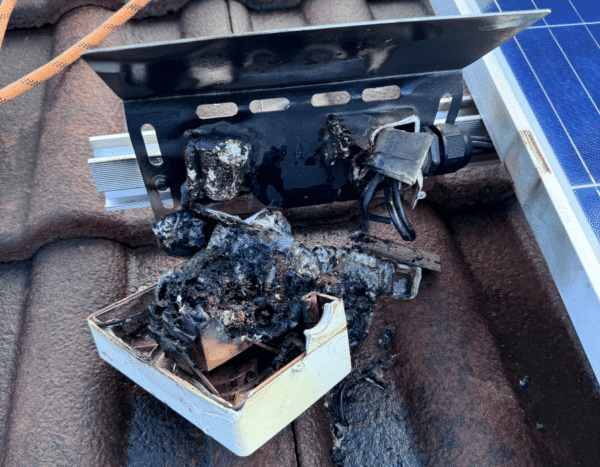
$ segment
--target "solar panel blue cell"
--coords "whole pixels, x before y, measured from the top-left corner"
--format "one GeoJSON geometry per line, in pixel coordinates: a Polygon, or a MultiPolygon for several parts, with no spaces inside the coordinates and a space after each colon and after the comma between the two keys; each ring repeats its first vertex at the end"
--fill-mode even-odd
{"type": "Polygon", "coordinates": [[[573,67],[579,79],[589,94],[597,109],[600,107],[600,88],[597,84],[600,74],[600,48],[588,31],[583,25],[576,27],[553,28],[552,32],[570,63],[573,67]]]}
{"type": "MultiPolygon", "coordinates": [[[[582,156],[593,178],[600,181],[600,159],[597,152],[600,147],[600,114],[589,97],[566,58],[551,35],[548,28],[538,28],[522,32],[517,39],[539,79],[541,85],[551,101],[570,138],[582,156]]],[[[559,160],[565,157],[560,154],[556,154],[559,160]]],[[[572,26],[568,28],[576,28],[579,26],[572,26]]]]}
{"type": "Polygon", "coordinates": [[[585,22],[596,22],[600,21],[600,3],[596,0],[572,0],[573,5],[579,14],[585,22]]]}
{"type": "Polygon", "coordinates": [[[595,24],[597,25],[587,25],[587,29],[588,29],[595,40],[596,44],[600,44],[600,24],[595,24]]]}
{"type": "Polygon", "coordinates": [[[576,10],[573,7],[569,0],[533,0],[534,5],[539,9],[550,8],[553,12],[545,17],[546,22],[550,25],[564,24],[581,23],[582,21],[576,10]]]}
{"type": "Polygon", "coordinates": [[[575,189],[574,192],[588,220],[588,221],[596,236],[600,238],[600,195],[597,189],[593,187],[575,189]]]}
{"type": "Polygon", "coordinates": [[[515,72],[516,77],[531,107],[547,138],[557,155],[560,164],[570,184],[574,186],[593,183],[590,177],[567,135],[559,119],[539,84],[533,72],[516,42],[513,38],[502,46],[502,50],[510,66],[515,72]]]}

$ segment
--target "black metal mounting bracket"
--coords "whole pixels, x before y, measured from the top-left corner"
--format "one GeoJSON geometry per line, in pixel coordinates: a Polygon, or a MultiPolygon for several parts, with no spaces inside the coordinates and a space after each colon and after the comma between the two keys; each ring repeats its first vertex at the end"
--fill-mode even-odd
{"type": "Polygon", "coordinates": [[[441,97],[448,93],[452,99],[447,121],[452,124],[459,110],[462,96],[462,69],[536,22],[544,14],[535,11],[460,17],[436,17],[305,28],[203,39],[197,39],[95,50],[82,54],[86,61],[124,102],[128,129],[153,210],[158,218],[178,209],[181,203],[181,188],[186,180],[185,153],[189,138],[187,131],[199,129],[207,134],[233,128],[250,136],[254,153],[244,187],[264,204],[284,208],[358,199],[362,190],[349,175],[348,160],[328,165],[323,149],[327,120],[333,116],[342,119],[360,115],[377,118],[393,115],[416,114],[423,127],[433,125],[441,97]],[[161,165],[150,162],[142,134],[142,127],[148,124],[155,130],[162,158],[161,165]],[[198,109],[222,104],[230,113],[217,119],[199,119],[198,109]],[[370,101],[364,94],[391,86],[399,90],[397,98],[370,101]],[[174,206],[164,206],[158,194],[165,189],[171,190],[174,206]],[[268,107],[274,98],[286,104],[268,107]],[[323,94],[325,104],[317,101],[323,94]]]}

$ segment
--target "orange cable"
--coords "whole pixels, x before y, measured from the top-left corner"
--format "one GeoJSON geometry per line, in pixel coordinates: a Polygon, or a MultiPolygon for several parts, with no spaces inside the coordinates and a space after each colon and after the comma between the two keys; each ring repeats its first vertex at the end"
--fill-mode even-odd
{"type": "Polygon", "coordinates": [[[131,0],[116,12],[106,21],[100,26],[50,62],[25,76],[17,81],[0,90],[0,105],[1,105],[15,98],[36,86],[46,81],[65,69],[79,58],[82,52],[97,45],[105,38],[133,16],[147,4],[151,0],[131,0]]]}
{"type": "Polygon", "coordinates": [[[1,47],[5,33],[8,23],[10,17],[15,4],[16,4],[16,0],[3,0],[0,6],[0,47],[1,47]]]}

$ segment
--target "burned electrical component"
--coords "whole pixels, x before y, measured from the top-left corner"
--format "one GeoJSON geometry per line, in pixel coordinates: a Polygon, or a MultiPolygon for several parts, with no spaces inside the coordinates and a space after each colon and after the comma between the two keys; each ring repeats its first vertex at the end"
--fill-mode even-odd
{"type": "Polygon", "coordinates": [[[228,123],[224,123],[209,132],[201,128],[196,130],[188,130],[185,134],[188,139],[185,155],[185,160],[187,177],[185,182],[181,187],[181,194],[182,206],[189,211],[199,200],[223,201],[235,198],[242,187],[248,168],[249,163],[253,155],[253,147],[247,136],[228,123]]]}
{"type": "Polygon", "coordinates": [[[190,256],[199,251],[207,245],[208,241],[208,231],[210,224],[203,220],[193,216],[188,212],[182,210],[176,212],[161,219],[153,224],[152,228],[161,249],[174,256],[190,256]]]}
{"type": "Polygon", "coordinates": [[[408,266],[349,248],[322,246],[308,249],[293,238],[289,224],[279,211],[265,209],[245,221],[236,217],[204,209],[205,217],[216,223],[207,247],[188,260],[178,271],[170,271],[164,274],[157,288],[156,302],[149,307],[149,330],[154,339],[161,344],[167,355],[179,361],[181,367],[193,373],[202,370],[212,370],[216,365],[206,354],[206,346],[197,344],[207,332],[216,339],[220,336],[221,342],[235,343],[240,352],[254,342],[272,347],[280,346],[285,333],[293,330],[300,324],[314,323],[315,318],[307,314],[307,305],[302,301],[307,294],[319,292],[343,298],[346,307],[350,345],[355,345],[365,337],[371,313],[377,300],[385,293],[408,299],[414,297],[420,278],[419,266],[408,266]]]}
{"type": "Polygon", "coordinates": [[[412,299],[418,289],[422,267],[435,270],[439,265],[439,258],[401,245],[388,257],[378,240],[360,233],[348,239],[347,247],[320,245],[309,248],[296,240],[287,221],[278,210],[264,209],[246,220],[217,211],[203,209],[203,217],[214,224],[206,247],[173,270],[165,272],[156,286],[138,293],[90,317],[90,326],[102,357],[239,455],[249,455],[328,391],[351,371],[349,350],[367,335],[375,302],[384,294],[406,299],[412,299]],[[358,246],[372,246],[373,254],[358,246]]]}
{"type": "Polygon", "coordinates": [[[88,321],[101,357],[209,435],[239,456],[250,455],[296,418],[350,372],[350,359],[343,303],[334,297],[316,293],[319,319],[315,325],[301,333],[304,345],[301,354],[296,356],[298,347],[295,336],[289,336],[282,344],[279,352],[274,359],[272,351],[255,345],[227,360],[201,378],[193,377],[170,358],[148,333],[147,316],[143,310],[155,299],[155,287],[150,287],[93,314],[88,321]]]}

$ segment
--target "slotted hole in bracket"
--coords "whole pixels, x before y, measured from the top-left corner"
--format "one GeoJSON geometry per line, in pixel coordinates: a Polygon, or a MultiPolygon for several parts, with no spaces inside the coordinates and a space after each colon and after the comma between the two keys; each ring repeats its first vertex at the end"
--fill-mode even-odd
{"type": "Polygon", "coordinates": [[[152,165],[159,166],[163,164],[163,160],[158,143],[154,127],[150,124],[144,124],[141,128],[142,135],[150,162],[152,165]]]}
{"type": "Polygon", "coordinates": [[[290,105],[289,99],[284,98],[273,98],[269,99],[255,100],[251,102],[249,107],[251,112],[255,114],[262,113],[284,111],[288,109],[290,105]]]}
{"type": "Polygon", "coordinates": [[[435,124],[442,124],[446,122],[449,110],[451,106],[453,98],[450,93],[445,93],[441,98],[439,103],[438,110],[436,115],[435,124]]]}
{"type": "Polygon", "coordinates": [[[394,100],[398,99],[401,95],[401,91],[399,87],[395,85],[386,86],[377,88],[368,88],[363,91],[362,96],[362,100],[365,102],[372,102],[379,101],[394,100]]]}
{"type": "Polygon", "coordinates": [[[160,200],[160,201],[164,208],[168,209],[172,209],[174,207],[174,203],[172,197],[171,189],[167,183],[164,187],[160,186],[156,186],[160,200]]]}
{"type": "Polygon", "coordinates": [[[233,102],[224,102],[226,103],[208,104],[203,104],[198,106],[196,110],[197,116],[201,119],[210,119],[230,117],[236,115],[238,112],[238,106],[233,102]]]}
{"type": "Polygon", "coordinates": [[[339,92],[319,93],[313,95],[311,99],[311,104],[315,107],[322,107],[327,106],[342,105],[346,104],[350,101],[351,97],[349,93],[345,91],[337,91],[339,92]]]}

